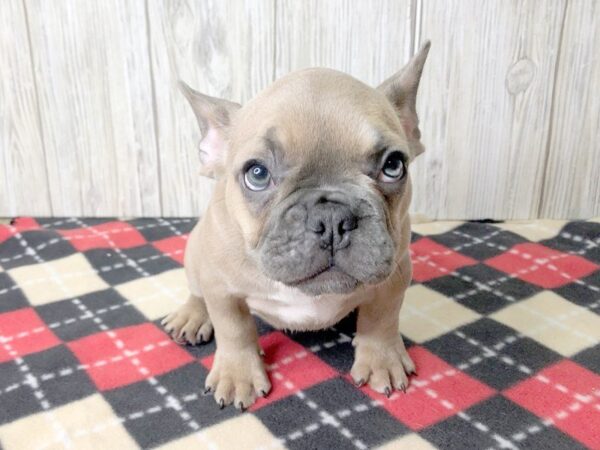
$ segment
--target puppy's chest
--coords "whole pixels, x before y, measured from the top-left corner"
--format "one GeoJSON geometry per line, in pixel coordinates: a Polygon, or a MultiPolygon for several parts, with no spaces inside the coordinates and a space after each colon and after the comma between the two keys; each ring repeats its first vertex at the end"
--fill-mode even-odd
{"type": "Polygon", "coordinates": [[[274,290],[267,293],[259,293],[247,296],[247,303],[251,311],[258,315],[277,328],[296,330],[318,330],[335,324],[360,304],[362,299],[358,296],[329,296],[313,297],[305,295],[301,291],[283,286],[277,286],[274,290]]]}

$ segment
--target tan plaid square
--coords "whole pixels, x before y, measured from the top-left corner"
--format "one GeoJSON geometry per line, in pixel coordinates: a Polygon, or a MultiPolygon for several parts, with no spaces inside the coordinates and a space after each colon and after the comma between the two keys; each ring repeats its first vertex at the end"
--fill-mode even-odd
{"type": "Polygon", "coordinates": [[[117,286],[114,288],[150,320],[155,320],[165,316],[186,300],[189,293],[184,268],[171,270],[151,277],[144,277],[117,286]]]}
{"type": "Polygon", "coordinates": [[[492,315],[492,318],[516,330],[564,356],[570,356],[590,346],[598,344],[600,340],[600,317],[585,308],[576,305],[564,299],[551,291],[543,291],[531,298],[507,307],[492,315]]]}
{"type": "Polygon", "coordinates": [[[517,234],[532,242],[538,242],[542,240],[551,238],[557,235],[567,222],[564,220],[538,220],[536,221],[518,221],[501,223],[495,224],[499,228],[517,234]]]}
{"type": "Polygon", "coordinates": [[[36,306],[64,299],[76,297],[96,291],[108,288],[107,284],[98,276],[96,270],[92,267],[83,254],[78,253],[66,257],[38,264],[23,266],[6,271],[20,287],[31,303],[36,306]]]}
{"type": "Polygon", "coordinates": [[[215,425],[207,429],[202,430],[199,434],[190,435],[170,443],[160,448],[169,449],[176,449],[187,450],[191,448],[198,449],[249,449],[266,448],[275,450],[278,449],[285,449],[286,447],[278,443],[276,439],[258,418],[250,414],[245,414],[233,418],[215,425]]]}
{"type": "Polygon", "coordinates": [[[61,449],[65,448],[88,449],[108,448],[121,449],[137,448],[135,441],[131,438],[109,405],[99,393],[86,398],[46,412],[42,412],[10,423],[0,427],[0,440],[4,449],[40,448],[61,449]]]}
{"type": "Polygon", "coordinates": [[[423,285],[414,285],[407,290],[400,314],[400,330],[403,335],[416,342],[421,343],[441,335],[456,328],[477,320],[480,315],[437,292],[430,289],[423,285]]]}
{"type": "Polygon", "coordinates": [[[465,222],[457,221],[437,221],[433,222],[416,223],[411,225],[412,231],[421,235],[433,235],[445,233],[452,230],[457,227],[463,224],[465,222]]]}
{"type": "Polygon", "coordinates": [[[389,442],[384,445],[376,448],[379,450],[399,450],[403,449],[410,450],[434,450],[437,448],[418,435],[413,433],[411,433],[395,440],[389,442]]]}

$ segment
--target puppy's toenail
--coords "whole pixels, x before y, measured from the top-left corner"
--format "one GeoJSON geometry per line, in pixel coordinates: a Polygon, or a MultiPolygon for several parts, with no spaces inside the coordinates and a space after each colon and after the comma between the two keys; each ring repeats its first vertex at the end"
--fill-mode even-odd
{"type": "Polygon", "coordinates": [[[205,396],[206,395],[208,394],[211,393],[212,389],[211,387],[210,387],[206,387],[203,392],[205,396]]]}
{"type": "Polygon", "coordinates": [[[391,387],[386,387],[384,390],[384,392],[388,399],[390,397],[392,392],[390,388],[391,387]]]}
{"type": "Polygon", "coordinates": [[[266,397],[268,393],[264,390],[261,390],[261,393],[262,397],[266,397]]]}
{"type": "Polygon", "coordinates": [[[221,398],[219,402],[219,405],[220,409],[223,409],[225,405],[224,401],[225,400],[221,398]]]}
{"type": "Polygon", "coordinates": [[[365,382],[366,381],[362,378],[358,380],[355,380],[354,382],[356,387],[360,388],[360,387],[364,386],[365,382]]]}
{"type": "Polygon", "coordinates": [[[403,383],[400,387],[400,389],[404,392],[402,393],[406,393],[407,388],[406,387],[403,383]]]}
{"type": "Polygon", "coordinates": [[[238,406],[241,411],[241,412],[245,412],[247,408],[246,408],[242,402],[239,402],[238,406]]]}

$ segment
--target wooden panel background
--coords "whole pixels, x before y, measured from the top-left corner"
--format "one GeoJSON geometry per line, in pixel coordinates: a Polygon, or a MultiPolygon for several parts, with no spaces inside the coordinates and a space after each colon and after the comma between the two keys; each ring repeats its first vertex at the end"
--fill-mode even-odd
{"type": "Polygon", "coordinates": [[[585,217],[599,215],[600,210],[600,3],[595,0],[582,0],[577,2],[568,2],[557,70],[553,113],[540,213],[543,217],[585,217]]]}
{"type": "Polygon", "coordinates": [[[516,218],[536,217],[539,207],[550,118],[555,69],[565,2],[544,0],[510,2],[504,1],[424,0],[420,15],[419,40],[426,37],[434,42],[422,81],[418,107],[426,150],[421,161],[417,160],[413,177],[416,181],[414,206],[429,216],[456,219],[465,217],[516,218]]]}
{"type": "Polygon", "coordinates": [[[273,75],[274,30],[274,1],[233,0],[181,1],[162,0],[148,2],[148,10],[156,111],[158,146],[160,150],[160,162],[162,213],[167,216],[198,215],[206,205],[212,189],[212,180],[200,177],[198,145],[200,134],[191,109],[177,88],[177,81],[181,79],[206,94],[241,102],[246,101],[270,83],[273,75]]]}
{"type": "Polygon", "coordinates": [[[0,216],[24,215],[169,216],[202,214],[213,185],[198,175],[198,144],[200,137],[192,113],[177,90],[176,81],[180,78],[207,94],[245,102],[279,76],[310,65],[341,69],[374,86],[400,68],[425,38],[434,41],[422,82],[418,105],[427,152],[412,167],[415,190],[412,210],[432,218],[582,218],[600,215],[600,52],[600,6],[596,0],[485,0],[305,0],[105,0],[3,0],[0,7],[0,216]]]}
{"type": "Polygon", "coordinates": [[[48,190],[48,180],[46,170],[46,164],[39,120],[38,102],[31,61],[31,51],[28,35],[26,14],[22,0],[7,0],[0,5],[0,215],[11,215],[23,210],[26,214],[49,215],[53,213],[52,205],[48,190]]]}

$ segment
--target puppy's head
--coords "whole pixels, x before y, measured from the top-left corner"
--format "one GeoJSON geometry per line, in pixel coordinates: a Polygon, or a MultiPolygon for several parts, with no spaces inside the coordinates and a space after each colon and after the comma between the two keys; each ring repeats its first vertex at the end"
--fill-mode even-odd
{"type": "Polygon", "coordinates": [[[402,70],[375,89],[339,72],[323,69],[310,69],[293,73],[280,79],[243,107],[232,102],[205,96],[182,84],[183,91],[191,104],[202,131],[201,152],[204,174],[217,178],[217,189],[223,190],[225,201],[216,206],[226,208],[243,235],[247,254],[269,278],[298,288],[308,294],[349,293],[361,285],[381,282],[393,272],[400,238],[395,228],[406,213],[410,199],[408,164],[423,151],[415,108],[417,89],[429,48],[428,42],[402,70]]]}

